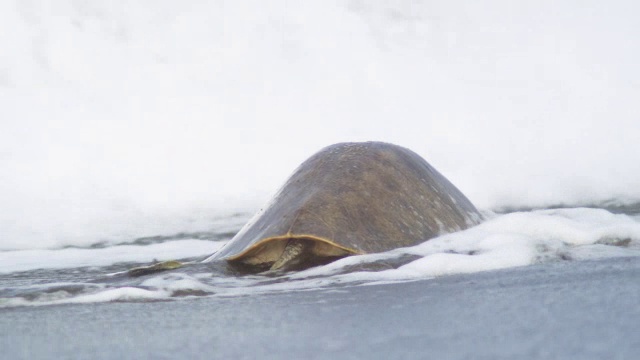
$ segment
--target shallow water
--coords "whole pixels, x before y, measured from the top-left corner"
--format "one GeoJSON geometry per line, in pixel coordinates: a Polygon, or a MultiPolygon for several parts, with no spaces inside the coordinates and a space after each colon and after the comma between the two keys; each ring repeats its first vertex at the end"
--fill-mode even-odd
{"type": "Polygon", "coordinates": [[[228,224],[208,232],[134,239],[129,244],[103,245],[86,248],[8,251],[0,252],[0,307],[32,306],[113,301],[148,301],[169,300],[187,297],[230,297],[319,289],[335,289],[360,285],[413,281],[463,273],[471,273],[530,265],[640,255],[640,218],[635,210],[638,206],[629,206],[627,213],[614,213],[600,208],[562,208],[512,212],[503,214],[487,213],[488,220],[477,226],[461,232],[443,235],[412,247],[393,250],[385,253],[348,257],[327,265],[296,272],[247,275],[228,268],[225,263],[200,263],[203,259],[223,246],[239,228],[229,231],[229,224],[239,224],[243,216],[230,215],[228,224]],[[133,278],[126,273],[131,268],[171,259],[190,263],[179,269],[133,278]]]}
{"type": "Polygon", "coordinates": [[[121,302],[0,309],[0,344],[4,356],[13,359],[84,358],[101,359],[182,357],[200,359],[220,358],[253,359],[257,354],[266,359],[299,358],[322,359],[424,359],[634,359],[640,350],[640,339],[637,330],[640,313],[637,303],[640,292],[640,257],[628,257],[581,261],[568,261],[399,283],[287,292],[262,296],[220,297],[209,296],[191,300],[121,302]]]}

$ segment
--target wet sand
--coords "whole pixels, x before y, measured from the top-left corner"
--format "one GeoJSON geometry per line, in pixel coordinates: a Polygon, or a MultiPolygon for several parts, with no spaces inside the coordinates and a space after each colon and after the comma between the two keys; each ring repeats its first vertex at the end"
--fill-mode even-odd
{"type": "Polygon", "coordinates": [[[299,358],[354,359],[424,358],[443,359],[633,359],[640,353],[640,257],[553,263],[519,268],[410,282],[232,298],[204,298],[165,302],[107,303],[0,309],[0,348],[5,359],[47,359],[82,358],[105,359],[140,358],[265,359],[299,358]]]}

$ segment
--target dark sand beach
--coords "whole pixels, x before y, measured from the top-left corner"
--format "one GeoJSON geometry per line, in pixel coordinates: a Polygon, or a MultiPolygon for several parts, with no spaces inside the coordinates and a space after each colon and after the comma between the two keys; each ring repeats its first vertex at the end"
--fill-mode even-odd
{"type": "Polygon", "coordinates": [[[550,263],[490,272],[449,276],[419,281],[229,298],[204,298],[162,302],[127,302],[9,308],[0,309],[0,347],[4,359],[84,358],[103,359],[146,358],[163,359],[188,358],[279,359],[283,358],[334,359],[425,359],[634,359],[640,351],[640,256],[583,261],[550,263]]]}

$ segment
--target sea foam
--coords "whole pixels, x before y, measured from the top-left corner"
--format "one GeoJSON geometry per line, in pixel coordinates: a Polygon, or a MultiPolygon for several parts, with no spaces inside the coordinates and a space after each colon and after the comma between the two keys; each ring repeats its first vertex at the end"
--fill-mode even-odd
{"type": "Polygon", "coordinates": [[[102,267],[119,263],[142,263],[196,257],[203,257],[211,254],[221,247],[225,242],[221,241],[191,240],[178,240],[142,246],[138,245],[117,245],[98,249],[76,248],[70,248],[51,250],[25,250],[0,252],[0,273],[7,273],[43,269],[57,269],[85,267],[102,267]]]}
{"type": "MultiPolygon", "coordinates": [[[[68,283],[62,284],[17,285],[13,288],[0,288],[0,292],[15,294],[0,300],[0,306],[38,305],[83,302],[122,301],[143,301],[200,296],[218,296],[227,297],[319,289],[336,290],[345,286],[361,286],[402,281],[416,281],[457,274],[481,272],[560,261],[580,261],[610,257],[640,256],[640,221],[626,215],[614,214],[602,209],[575,208],[520,212],[494,216],[483,223],[467,230],[440,236],[412,247],[396,249],[389,252],[348,257],[323,266],[276,276],[263,274],[251,275],[226,275],[201,268],[195,272],[189,270],[189,266],[169,272],[148,276],[139,280],[125,278],[102,284],[79,284],[75,287],[68,283]]],[[[118,246],[113,248],[85,250],[101,256],[102,260],[89,262],[96,266],[134,260],[165,259],[207,254],[225,243],[190,240],[184,240],[144,246],[118,246]],[[128,254],[135,249],[136,255],[128,254]]],[[[71,249],[50,250],[41,260],[49,267],[61,266],[45,257],[57,258],[55,252],[60,252],[60,259],[72,259],[71,249]]],[[[34,268],[20,263],[10,263],[14,259],[7,257],[4,271],[34,268]]],[[[67,266],[87,265],[80,259],[67,266]]]]}
{"type": "Polygon", "coordinates": [[[206,220],[240,211],[255,211],[301,162],[321,148],[334,142],[376,140],[396,143],[416,151],[459,187],[480,208],[546,207],[550,205],[594,205],[610,200],[625,203],[640,200],[640,172],[637,165],[639,123],[640,74],[636,1],[589,2],[588,6],[542,1],[499,7],[483,1],[466,2],[464,7],[444,1],[426,2],[292,2],[288,1],[194,2],[156,1],[151,5],[135,1],[85,2],[61,0],[53,5],[45,1],[0,3],[0,24],[10,30],[0,32],[0,231],[0,250],[43,249],[132,241],[139,237],[208,230],[206,220]]]}

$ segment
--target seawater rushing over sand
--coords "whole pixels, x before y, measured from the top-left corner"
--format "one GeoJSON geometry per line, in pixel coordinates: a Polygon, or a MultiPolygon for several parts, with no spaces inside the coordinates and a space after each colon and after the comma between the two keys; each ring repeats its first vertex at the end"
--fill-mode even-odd
{"type": "Polygon", "coordinates": [[[463,273],[470,273],[545,263],[640,255],[640,216],[631,209],[624,214],[597,208],[564,208],[523,211],[504,214],[488,213],[488,221],[465,231],[444,235],[412,247],[393,250],[385,253],[349,257],[324,266],[278,275],[250,275],[235,273],[221,264],[202,264],[198,262],[224,245],[247,216],[236,214],[218,222],[219,228],[200,233],[137,239],[128,243],[80,248],[8,251],[0,252],[0,307],[33,306],[72,303],[175,300],[197,297],[241,296],[316,289],[338,289],[345,286],[357,286],[418,280],[463,273]],[[128,276],[125,271],[136,266],[169,259],[197,262],[181,269],[134,278],[128,276]]]}

